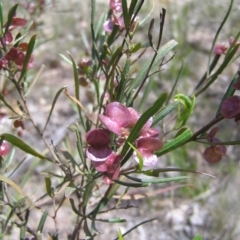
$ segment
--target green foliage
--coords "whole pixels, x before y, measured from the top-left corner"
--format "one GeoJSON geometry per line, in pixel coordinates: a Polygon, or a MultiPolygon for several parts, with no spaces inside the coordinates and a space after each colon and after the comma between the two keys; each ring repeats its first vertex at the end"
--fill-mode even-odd
{"type": "MultiPolygon", "coordinates": [[[[49,234],[52,239],[59,239],[57,225],[59,209],[67,202],[71,211],[73,226],[69,231],[68,239],[82,239],[84,234],[86,239],[93,239],[103,230],[98,230],[98,222],[109,224],[126,222],[122,217],[100,217],[102,213],[121,209],[121,201],[130,188],[148,188],[152,185],[164,186],[161,193],[181,188],[186,196],[193,197],[208,189],[209,182],[192,176],[199,174],[210,177],[214,176],[198,170],[197,159],[190,159],[190,142],[194,142],[196,146],[207,144],[212,153],[226,157],[222,149],[223,145],[239,145],[239,139],[221,141],[215,136],[217,132],[213,127],[223,119],[221,108],[225,100],[234,95],[239,79],[239,71],[231,79],[224,94],[220,99],[217,112],[211,121],[205,123],[197,130],[190,120],[199,111],[196,102],[212,85],[217,83],[224,70],[237,59],[239,31],[230,45],[225,50],[224,54],[214,53],[214,48],[233,7],[233,1],[230,2],[227,12],[216,32],[209,55],[204,61],[208,62],[203,76],[195,82],[196,87],[190,95],[186,89],[182,90],[178,89],[182,79],[186,77],[190,71],[196,71],[182,59],[181,54],[189,54],[192,50],[185,45],[187,17],[191,13],[189,5],[184,6],[181,17],[177,18],[176,24],[179,35],[177,41],[173,39],[162,44],[164,32],[166,10],[162,9],[157,20],[151,18],[149,28],[145,21],[149,15],[140,23],[138,18],[145,4],[143,0],[121,1],[121,9],[117,10],[112,6],[98,17],[98,1],[91,0],[90,25],[89,32],[82,30],[81,34],[85,49],[77,48],[79,57],[85,51],[85,55],[79,62],[74,54],[63,55],[59,53],[62,59],[72,67],[72,83],[68,90],[66,86],[53,86],[54,97],[41,128],[30,110],[31,104],[27,94],[35,91],[32,87],[39,79],[43,69],[42,67],[33,78],[29,69],[38,43],[38,34],[32,33],[34,26],[36,32],[40,31],[36,22],[25,25],[25,19],[16,18],[19,8],[17,4],[10,9],[4,21],[4,14],[7,8],[0,2],[0,46],[1,56],[0,69],[3,82],[0,91],[1,106],[13,123],[14,129],[7,130],[0,134],[0,213],[4,216],[1,221],[0,240],[7,235],[7,230],[14,227],[19,228],[20,239],[25,239],[29,234],[38,239],[43,239],[48,218],[52,219],[56,226],[56,233],[49,234]],[[77,120],[68,123],[68,133],[58,139],[47,131],[64,90],[66,97],[71,100],[73,109],[77,111],[77,120]],[[35,168],[44,175],[35,190],[40,197],[36,200],[23,189],[35,176],[31,173],[35,168]],[[33,162],[22,174],[18,183],[10,178],[20,171],[26,159],[33,162]],[[169,72],[166,88],[160,86],[161,71],[169,72]],[[38,210],[41,214],[33,229],[31,226],[31,213],[38,210]],[[153,161],[160,157],[168,160],[164,167],[154,166],[153,161]],[[188,183],[168,186],[169,183],[188,181],[199,188],[190,191],[188,183]],[[21,135],[21,131],[25,131],[38,141],[33,143],[26,137],[21,135]],[[139,30],[144,31],[149,40],[146,44],[139,36],[139,30]],[[4,152],[4,144],[12,145],[8,152],[4,152]],[[119,197],[119,191],[122,191],[118,202],[113,203],[113,199],[119,197]],[[51,207],[46,207],[45,201],[50,201],[51,207]],[[169,177],[170,172],[178,173],[178,175],[169,177]],[[6,38],[12,35],[13,39],[7,42],[6,38]],[[139,163],[132,162],[136,155],[139,163]],[[180,54],[172,52],[180,50],[180,54]],[[5,93],[6,88],[11,94],[5,93]],[[167,167],[168,163],[174,167],[167,167]]],[[[39,17],[46,8],[44,0],[32,11],[26,8],[26,17],[32,20],[39,17]]],[[[139,223],[124,233],[119,230],[117,239],[122,240],[129,233],[141,225],[156,219],[154,218],[139,223]]],[[[70,29],[64,29],[64,36],[69,34],[70,29]]],[[[203,236],[197,235],[193,240],[200,240],[203,236]]],[[[205,116],[205,110],[200,109],[201,114],[205,116]]],[[[37,116],[43,115],[40,108],[37,116]]]]}

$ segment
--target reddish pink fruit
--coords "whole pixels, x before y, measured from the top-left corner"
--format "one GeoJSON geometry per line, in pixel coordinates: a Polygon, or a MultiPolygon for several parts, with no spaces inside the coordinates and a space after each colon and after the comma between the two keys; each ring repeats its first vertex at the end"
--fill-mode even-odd
{"type": "Polygon", "coordinates": [[[8,155],[10,151],[10,147],[8,142],[4,141],[3,141],[0,147],[0,156],[4,156],[8,155]]]}
{"type": "Polygon", "coordinates": [[[240,113],[240,97],[235,95],[230,97],[225,100],[224,101],[221,107],[221,114],[222,114],[224,118],[228,118],[229,119],[233,118],[238,114],[240,113]]]}
{"type": "Polygon", "coordinates": [[[204,158],[207,162],[212,164],[217,163],[221,160],[222,156],[221,155],[216,153],[215,149],[212,147],[208,147],[210,148],[206,148],[203,154],[204,158]]]}

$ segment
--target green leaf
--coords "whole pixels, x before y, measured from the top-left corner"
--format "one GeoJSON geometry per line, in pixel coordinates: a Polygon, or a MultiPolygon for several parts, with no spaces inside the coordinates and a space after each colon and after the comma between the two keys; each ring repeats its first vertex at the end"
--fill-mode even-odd
{"type": "Polygon", "coordinates": [[[119,56],[121,54],[122,54],[123,47],[121,46],[119,46],[116,50],[112,56],[112,58],[110,60],[108,65],[111,66],[113,65],[115,61],[119,56]]]}
{"type": "Polygon", "coordinates": [[[162,168],[152,169],[139,172],[141,173],[148,176],[158,177],[159,175],[159,173],[170,172],[177,172],[194,173],[204,175],[210,177],[215,178],[214,176],[206,173],[194,170],[189,169],[175,168],[170,167],[172,168],[167,167],[169,168],[162,168]]]}
{"type": "Polygon", "coordinates": [[[118,240],[123,240],[123,238],[122,233],[120,228],[118,231],[118,240]]]}
{"type": "MultiPolygon", "coordinates": [[[[150,219],[143,221],[140,223],[136,225],[123,234],[122,233],[123,238],[125,236],[135,229],[141,225],[142,225],[149,222],[156,220],[158,218],[153,218],[151,219],[150,219]]],[[[121,240],[117,238],[116,238],[113,240],[121,240]]]]}
{"type": "Polygon", "coordinates": [[[141,153],[130,143],[128,143],[130,146],[136,153],[139,161],[138,166],[138,170],[141,171],[142,171],[143,165],[143,159],[141,153]]]}
{"type": "Polygon", "coordinates": [[[73,193],[77,190],[76,189],[72,187],[66,187],[65,191],[64,192],[65,198],[70,198],[70,197],[72,194],[73,193]]]}
{"type": "Polygon", "coordinates": [[[126,88],[126,84],[128,79],[128,75],[130,67],[131,62],[130,61],[129,59],[128,59],[125,64],[124,68],[121,74],[121,78],[119,83],[118,88],[116,100],[121,103],[124,102],[124,92],[126,88]]]}
{"type": "Polygon", "coordinates": [[[191,240],[202,240],[203,239],[202,235],[198,235],[196,236],[191,240]]]}
{"type": "Polygon", "coordinates": [[[48,216],[48,210],[45,210],[45,211],[42,216],[40,220],[39,224],[37,228],[37,231],[35,232],[39,232],[42,233],[43,232],[43,228],[45,223],[48,216]]]}
{"type": "Polygon", "coordinates": [[[191,130],[187,128],[184,132],[175,138],[165,144],[161,150],[155,152],[155,153],[158,157],[163,155],[170,151],[171,151],[181,146],[191,138],[193,134],[192,134],[191,130]]]}
{"type": "Polygon", "coordinates": [[[4,35],[7,33],[10,26],[12,22],[13,17],[16,15],[16,11],[18,6],[18,4],[15,5],[9,10],[8,14],[8,18],[5,28],[4,35]]]}
{"type": "Polygon", "coordinates": [[[20,82],[25,75],[27,71],[28,64],[31,57],[32,52],[33,52],[36,39],[36,35],[33,35],[30,40],[28,44],[28,46],[26,54],[23,65],[20,76],[18,80],[20,82]]]}
{"type": "Polygon", "coordinates": [[[53,102],[51,106],[51,110],[50,111],[46,122],[42,131],[42,134],[44,132],[51,117],[52,112],[57,101],[57,100],[61,93],[65,88],[66,87],[64,87],[60,89],[56,94],[54,98],[53,102]]]}
{"type": "Polygon", "coordinates": [[[126,222],[126,219],[118,218],[111,218],[109,219],[95,219],[98,221],[102,222],[115,223],[119,223],[126,222]]]}
{"type": "Polygon", "coordinates": [[[181,176],[177,177],[170,178],[152,179],[141,179],[135,178],[137,183],[124,182],[119,180],[115,180],[113,181],[123,186],[132,187],[136,188],[139,187],[147,187],[151,185],[152,184],[156,184],[169,182],[176,181],[185,180],[189,178],[190,177],[184,176],[181,176]]]}
{"type": "MultiPolygon", "coordinates": [[[[203,92],[212,84],[218,79],[218,77],[228,65],[231,61],[238,50],[239,49],[239,45],[232,46],[232,44],[230,48],[229,48],[227,53],[222,64],[219,67],[209,78],[208,82],[195,94],[197,96],[201,94],[203,92]]],[[[236,34],[235,40],[239,38],[240,36],[240,31],[236,34]]]]}
{"type": "Polygon", "coordinates": [[[88,170],[88,167],[86,163],[86,158],[84,152],[83,144],[80,129],[79,131],[79,126],[77,125],[71,125],[67,128],[69,129],[74,132],[75,132],[77,140],[76,142],[78,153],[85,170],[88,170]]]}
{"type": "Polygon", "coordinates": [[[0,137],[1,138],[5,140],[10,143],[16,147],[17,147],[26,153],[30,154],[37,157],[41,159],[45,159],[51,161],[53,161],[42,155],[36,151],[27,144],[20,139],[16,137],[13,135],[6,133],[3,134],[1,134],[0,137]]]}
{"type": "Polygon", "coordinates": [[[114,27],[112,31],[107,40],[107,45],[110,47],[113,43],[117,37],[118,35],[119,30],[119,26],[118,25],[114,25],[114,27]]]}
{"type": "Polygon", "coordinates": [[[175,94],[174,100],[179,102],[182,104],[183,108],[179,108],[177,121],[176,122],[174,128],[174,129],[178,129],[186,124],[189,118],[193,111],[195,104],[195,97],[193,94],[191,98],[183,94],[177,94],[176,96],[175,94]]]}
{"type": "Polygon", "coordinates": [[[25,236],[26,230],[26,226],[24,225],[23,224],[20,228],[20,238],[18,239],[22,240],[26,239],[25,236]]]}
{"type": "MultiPolygon", "coordinates": [[[[85,219],[84,222],[83,228],[85,235],[86,233],[87,239],[91,240],[89,239],[94,239],[94,237],[92,233],[92,231],[90,231],[88,224],[87,219],[85,219]]],[[[97,232],[99,231],[95,228],[93,229],[97,232]]],[[[72,236],[71,236],[72,238],[74,237],[72,236]]]]}
{"type": "Polygon", "coordinates": [[[153,85],[154,81],[154,79],[152,75],[149,79],[149,80],[144,90],[143,95],[141,98],[141,100],[139,104],[139,108],[138,108],[140,112],[142,111],[149,95],[152,90],[153,85]]]}
{"type": "Polygon", "coordinates": [[[1,38],[3,34],[2,29],[3,31],[3,23],[4,25],[3,20],[3,7],[2,9],[3,5],[2,7],[2,2],[0,2],[0,36],[1,38]]]}
{"type": "Polygon", "coordinates": [[[72,61],[64,55],[63,54],[59,54],[60,57],[66,62],[71,65],[72,65],[72,61]]]}
{"type": "MultiPolygon", "coordinates": [[[[208,61],[208,68],[209,70],[210,68],[211,57],[213,50],[213,49],[216,43],[218,36],[220,33],[226,21],[230,14],[233,4],[234,0],[230,0],[232,1],[230,2],[228,10],[225,16],[218,29],[215,35],[211,48],[208,61]]],[[[207,75],[209,75],[209,71],[208,69],[208,73],[207,75]]]]}
{"type": "Polygon", "coordinates": [[[19,116],[19,112],[18,114],[11,106],[11,105],[8,104],[1,92],[0,93],[0,100],[4,103],[6,107],[8,107],[11,111],[19,116]]]}
{"type": "Polygon", "coordinates": [[[152,126],[151,127],[155,126],[158,122],[164,118],[174,110],[177,108],[180,103],[181,102],[175,102],[166,107],[158,113],[155,116],[153,120],[152,126]]]}
{"type": "MultiPolygon", "coordinates": [[[[137,137],[140,131],[146,122],[156,113],[157,113],[164,103],[167,97],[167,92],[166,92],[162,94],[147,111],[143,113],[131,131],[127,139],[126,140],[121,153],[123,156],[128,152],[129,148],[129,144],[133,143],[137,137]]],[[[124,164],[127,159],[126,159],[122,161],[122,165],[124,164]]]]}
{"type": "Polygon", "coordinates": [[[209,68],[208,72],[205,73],[200,80],[196,86],[195,89],[196,90],[203,84],[207,77],[207,74],[210,74],[218,62],[221,56],[222,55],[218,55],[219,54],[215,55],[215,56],[209,68]]]}
{"type": "Polygon", "coordinates": [[[70,198],[69,199],[71,206],[72,209],[74,213],[75,213],[79,216],[84,217],[86,216],[82,215],[76,207],[74,201],[74,199],[70,198]]]}
{"type": "Polygon", "coordinates": [[[129,52],[131,53],[135,53],[136,52],[140,49],[142,48],[142,44],[140,42],[130,48],[129,52]]]}
{"type": "Polygon", "coordinates": [[[182,62],[181,67],[179,71],[176,79],[171,89],[171,91],[166,102],[166,104],[167,106],[169,102],[172,97],[173,94],[177,85],[183,70],[183,66],[184,64],[182,59],[182,62]]]}
{"type": "Polygon", "coordinates": [[[134,13],[134,9],[136,8],[138,1],[139,0],[131,0],[131,3],[130,4],[128,16],[130,16],[130,19],[132,17],[134,13]]]}
{"type": "MultiPolygon", "coordinates": [[[[110,185],[107,190],[106,193],[100,201],[96,207],[89,215],[89,216],[92,215],[94,219],[100,211],[106,206],[109,201],[110,200],[111,200],[113,196],[116,192],[120,186],[120,185],[115,183],[111,185],[110,185]]],[[[92,226],[93,225],[95,224],[93,220],[92,226]]]]}
{"type": "Polygon", "coordinates": [[[41,75],[45,68],[45,64],[44,66],[43,64],[33,79],[29,84],[29,85],[25,94],[25,97],[27,97],[33,88],[34,86],[40,78],[41,75]]]}
{"type": "MultiPolygon", "coordinates": [[[[98,37],[98,36],[102,31],[103,25],[106,18],[106,14],[101,14],[100,18],[98,19],[97,24],[95,28],[95,36],[98,37]]],[[[86,34],[85,35],[85,42],[88,43],[84,45],[87,46],[87,45],[89,46],[88,40],[86,34]]],[[[90,49],[88,48],[87,48],[85,49],[90,49]]],[[[81,35],[83,36],[82,33],[81,35]]],[[[101,44],[100,45],[101,47],[101,44]]]]}
{"type": "Polygon", "coordinates": [[[124,20],[125,28],[127,29],[129,25],[131,20],[131,16],[129,16],[128,11],[127,0],[122,0],[122,10],[123,10],[122,12],[124,20]]]}
{"type": "Polygon", "coordinates": [[[3,230],[2,228],[3,232],[6,231],[7,227],[8,224],[14,214],[18,207],[22,206],[25,202],[26,200],[26,198],[22,198],[16,202],[15,201],[7,217],[5,222],[4,223],[3,230]]]}
{"type": "Polygon", "coordinates": [[[49,177],[45,177],[45,181],[46,191],[48,195],[52,198],[53,196],[52,192],[52,188],[51,179],[49,177]]]}
{"type": "Polygon", "coordinates": [[[12,187],[20,194],[25,198],[23,199],[27,199],[32,206],[35,206],[33,202],[31,200],[19,186],[14,182],[10,179],[0,174],[0,181],[4,182],[8,184],[12,187]]]}
{"type": "Polygon", "coordinates": [[[90,197],[91,197],[93,192],[93,188],[95,187],[96,183],[96,181],[94,180],[91,179],[93,178],[89,178],[88,181],[89,182],[85,191],[84,190],[83,199],[83,207],[86,207],[89,201],[90,197]]]}
{"type": "MultiPolygon", "coordinates": [[[[79,85],[80,87],[79,83],[78,70],[75,62],[71,55],[69,53],[69,56],[72,62],[74,76],[74,80],[75,86],[74,85],[75,91],[75,96],[78,101],[80,100],[80,96],[79,85]]],[[[80,118],[81,123],[83,126],[85,130],[85,123],[84,123],[82,115],[80,106],[77,104],[78,113],[80,118]]]]}
{"type": "MultiPolygon", "coordinates": [[[[152,61],[152,59],[149,59],[141,68],[136,77],[134,81],[133,80],[128,90],[128,94],[129,93],[134,89],[141,85],[145,78],[152,61]]],[[[170,41],[160,48],[156,58],[152,66],[152,70],[158,66],[161,59],[169,53],[178,43],[174,40],[170,40],[170,41]]]]}
{"type": "Polygon", "coordinates": [[[77,165],[78,167],[78,165],[73,156],[66,150],[61,150],[61,151],[65,158],[69,163],[70,161],[74,169],[77,165]]]}

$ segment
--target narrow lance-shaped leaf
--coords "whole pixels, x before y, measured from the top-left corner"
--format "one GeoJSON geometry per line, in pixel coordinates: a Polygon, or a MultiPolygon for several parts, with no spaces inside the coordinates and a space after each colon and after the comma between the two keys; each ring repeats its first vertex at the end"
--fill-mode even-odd
{"type": "MultiPolygon", "coordinates": [[[[79,83],[78,70],[75,62],[71,55],[69,53],[69,56],[72,62],[74,76],[75,90],[75,96],[78,101],[80,101],[80,96],[79,85],[80,87],[79,83]]],[[[84,123],[81,111],[81,108],[78,103],[77,106],[79,116],[81,123],[85,129],[85,123],[84,123]]],[[[65,90],[66,92],[66,87],[65,90]]]]}
{"type": "Polygon", "coordinates": [[[109,62],[108,66],[112,66],[117,58],[118,58],[120,54],[122,54],[123,47],[121,46],[119,46],[116,50],[112,56],[112,57],[109,62]]]}
{"type": "Polygon", "coordinates": [[[12,22],[13,17],[15,16],[18,5],[17,3],[16,5],[15,5],[9,10],[7,24],[6,22],[5,28],[4,35],[7,33],[10,26],[12,22]]]}
{"type": "Polygon", "coordinates": [[[88,203],[91,196],[92,196],[93,188],[95,187],[96,183],[96,181],[93,181],[93,180],[89,178],[88,181],[90,182],[87,186],[87,187],[84,192],[83,197],[83,207],[86,207],[88,203]]]}
{"type": "Polygon", "coordinates": [[[54,98],[53,102],[51,106],[51,110],[50,111],[46,122],[42,131],[42,134],[44,132],[51,117],[51,113],[52,115],[53,110],[58,98],[63,90],[66,88],[64,87],[60,89],[56,94],[54,98]]]}
{"type": "MultiPolygon", "coordinates": [[[[198,96],[199,95],[207,89],[208,89],[209,86],[215,82],[218,78],[218,77],[223,71],[226,67],[231,61],[233,58],[235,54],[238,50],[239,46],[237,45],[233,47],[233,48],[226,57],[223,62],[210,78],[209,80],[202,89],[201,89],[194,95],[198,96]]],[[[239,30],[238,36],[240,36],[240,32],[239,30]]]]}
{"type": "Polygon", "coordinates": [[[95,28],[95,12],[96,2],[95,0],[91,0],[91,28],[92,42],[93,40],[94,44],[92,44],[92,60],[95,60],[95,58],[97,54],[95,41],[96,41],[95,31],[94,26],[95,28]]]}
{"type": "Polygon", "coordinates": [[[181,102],[175,102],[166,107],[158,113],[156,115],[153,120],[152,127],[156,125],[159,121],[163,119],[174,110],[177,108],[180,103],[181,102]]]}
{"type": "Polygon", "coordinates": [[[207,74],[211,74],[212,71],[215,67],[219,60],[221,56],[222,55],[218,55],[219,54],[215,55],[215,56],[209,68],[208,72],[205,72],[205,73],[200,80],[196,86],[195,89],[196,90],[203,84],[207,77],[207,74]]]}
{"type": "Polygon", "coordinates": [[[59,54],[60,57],[66,62],[71,65],[72,65],[72,61],[70,59],[69,61],[69,57],[68,59],[65,55],[61,54],[59,54]]]}
{"type": "Polygon", "coordinates": [[[111,218],[109,219],[96,219],[96,221],[102,222],[115,223],[119,223],[126,222],[126,219],[118,218],[111,218]]]}
{"type": "Polygon", "coordinates": [[[141,98],[141,100],[139,104],[139,111],[141,112],[143,109],[149,95],[152,90],[153,84],[154,84],[154,80],[153,76],[151,77],[150,77],[148,82],[144,90],[143,94],[141,98]]]}
{"type": "Polygon", "coordinates": [[[128,59],[121,74],[121,78],[119,83],[118,88],[116,100],[121,103],[122,102],[124,101],[124,97],[126,82],[127,84],[128,75],[130,67],[130,60],[128,59]]]}
{"type": "Polygon", "coordinates": [[[138,179],[140,180],[136,182],[138,183],[131,182],[133,183],[128,182],[124,182],[119,180],[115,180],[115,182],[123,186],[132,187],[147,187],[151,185],[152,184],[156,184],[169,182],[176,181],[185,180],[189,178],[190,177],[184,176],[181,176],[177,177],[169,178],[153,179],[138,179]]]}
{"type": "Polygon", "coordinates": [[[164,144],[163,148],[160,150],[155,152],[155,153],[158,157],[163,155],[170,151],[171,151],[181,146],[189,140],[192,136],[193,135],[190,129],[187,128],[184,132],[175,138],[164,144]]]}
{"type": "Polygon", "coordinates": [[[129,6],[128,16],[131,18],[133,16],[134,12],[134,10],[137,6],[138,0],[131,0],[130,7],[129,6]]]}
{"type": "Polygon", "coordinates": [[[183,67],[183,59],[182,62],[181,67],[179,71],[176,79],[173,85],[170,93],[166,102],[166,104],[167,106],[169,102],[172,97],[173,94],[177,85],[179,80],[182,73],[183,67]]]}
{"type": "Polygon", "coordinates": [[[2,2],[0,2],[0,37],[2,37],[3,33],[2,31],[3,27],[3,7],[2,9],[3,5],[2,7],[2,2]]]}
{"type": "Polygon", "coordinates": [[[76,142],[78,153],[83,165],[85,170],[88,170],[88,167],[86,163],[86,157],[85,157],[83,145],[82,140],[81,133],[79,129],[79,126],[77,125],[71,125],[68,127],[71,131],[75,132],[77,140],[76,142]]]}
{"type": "Polygon", "coordinates": [[[37,82],[39,79],[45,68],[45,64],[44,66],[43,64],[35,76],[34,79],[33,79],[28,87],[26,94],[25,92],[25,97],[27,97],[29,93],[30,93],[34,86],[37,82]]]}
{"type": "Polygon", "coordinates": [[[130,146],[136,153],[139,161],[138,166],[138,170],[141,171],[142,171],[143,165],[143,159],[140,152],[135,148],[132,144],[128,143],[130,146]]]}
{"type": "MultiPolygon", "coordinates": [[[[139,227],[139,226],[152,221],[156,220],[158,218],[153,218],[151,219],[150,219],[143,221],[140,223],[136,225],[123,234],[121,235],[124,237],[128,234],[135,229],[139,227]]],[[[122,239],[116,238],[113,240],[120,240],[122,239]]],[[[127,239],[126,237],[125,239],[127,239]]]]}
{"type": "Polygon", "coordinates": [[[127,0],[122,0],[122,4],[123,16],[124,20],[125,28],[128,28],[130,23],[131,17],[130,15],[129,17],[127,2],[127,0]]]}
{"type": "Polygon", "coordinates": [[[9,105],[0,91],[0,99],[5,105],[7,107],[14,113],[18,115],[20,114],[14,110],[10,104],[9,105]]]}
{"type": "Polygon", "coordinates": [[[20,76],[18,81],[20,82],[21,81],[24,76],[25,78],[26,71],[27,73],[28,64],[30,60],[32,52],[33,52],[36,39],[36,35],[33,35],[30,40],[28,46],[24,61],[20,76]]]}
{"type": "Polygon", "coordinates": [[[112,31],[107,40],[107,43],[109,47],[111,46],[117,37],[118,35],[119,26],[118,25],[114,25],[114,27],[112,31]]]}
{"type": "Polygon", "coordinates": [[[215,35],[212,45],[211,50],[209,55],[208,64],[208,69],[207,73],[208,72],[207,76],[209,75],[209,71],[210,67],[211,57],[213,50],[215,44],[219,34],[220,34],[221,31],[230,14],[233,4],[234,0],[230,0],[232,1],[230,2],[228,10],[225,16],[218,29],[215,35]]]}
{"type": "Polygon", "coordinates": [[[27,144],[20,139],[16,137],[13,135],[6,133],[0,135],[0,138],[5,140],[10,143],[16,147],[17,147],[26,153],[28,153],[41,159],[45,159],[51,161],[53,160],[49,159],[36,151],[27,144]]]}
{"type": "Polygon", "coordinates": [[[32,206],[36,205],[32,202],[32,201],[19,186],[14,182],[10,179],[2,175],[0,175],[0,181],[4,182],[8,184],[12,187],[20,194],[27,199],[32,206]]]}
{"type": "Polygon", "coordinates": [[[94,231],[99,231],[96,229],[95,222],[95,218],[100,211],[106,206],[109,201],[110,200],[111,200],[113,196],[116,192],[117,190],[120,186],[120,185],[115,183],[111,185],[110,185],[105,193],[105,194],[96,207],[89,215],[90,215],[94,218],[93,219],[91,227],[94,231]]]}
{"type": "Polygon", "coordinates": [[[158,177],[160,173],[171,172],[179,172],[190,173],[194,173],[203,175],[213,178],[215,178],[215,176],[202,172],[194,170],[189,169],[175,168],[169,167],[171,168],[167,167],[169,168],[160,168],[147,170],[139,172],[140,173],[141,173],[148,176],[158,177]]]}
{"type": "Polygon", "coordinates": [[[129,52],[131,53],[134,53],[138,51],[138,50],[142,48],[142,44],[140,42],[138,43],[137,44],[132,46],[130,50],[129,48],[129,52]]]}
{"type": "Polygon", "coordinates": [[[111,185],[110,185],[105,193],[105,194],[96,207],[89,215],[93,216],[95,219],[95,217],[98,213],[99,212],[106,206],[109,201],[110,200],[111,200],[113,196],[116,192],[120,186],[119,184],[115,183],[111,185]]]}
{"type": "Polygon", "coordinates": [[[8,215],[8,216],[5,217],[6,219],[3,225],[1,230],[3,231],[1,232],[5,232],[7,229],[8,224],[15,212],[19,207],[25,203],[26,199],[27,198],[21,198],[21,199],[14,203],[8,215]]]}
{"type": "Polygon", "coordinates": [[[118,231],[118,240],[123,240],[123,238],[122,233],[120,228],[118,231]]]}
{"type": "Polygon", "coordinates": [[[45,211],[42,216],[40,220],[39,224],[37,228],[37,231],[35,232],[39,232],[42,233],[44,225],[48,216],[48,210],[45,210],[45,211]]]}
{"type": "Polygon", "coordinates": [[[46,191],[48,195],[52,198],[53,197],[52,192],[51,179],[49,177],[45,177],[45,181],[46,191]]]}

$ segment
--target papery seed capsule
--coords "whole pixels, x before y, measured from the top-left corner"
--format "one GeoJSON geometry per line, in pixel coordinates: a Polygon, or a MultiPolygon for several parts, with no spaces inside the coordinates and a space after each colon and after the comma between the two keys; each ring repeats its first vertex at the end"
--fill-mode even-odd
{"type": "Polygon", "coordinates": [[[209,147],[207,148],[206,148],[203,154],[205,160],[209,163],[213,164],[217,163],[221,160],[222,156],[223,155],[218,154],[215,150],[214,147],[209,147]]]}

